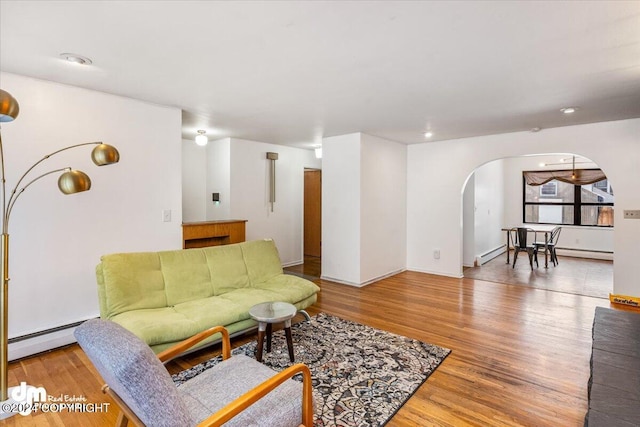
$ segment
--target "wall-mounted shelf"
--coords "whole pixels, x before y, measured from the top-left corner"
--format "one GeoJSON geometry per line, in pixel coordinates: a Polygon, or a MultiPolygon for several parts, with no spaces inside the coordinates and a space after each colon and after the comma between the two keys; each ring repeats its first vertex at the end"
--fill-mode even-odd
{"type": "Polygon", "coordinates": [[[244,242],[245,240],[245,224],[248,220],[220,220],[216,221],[211,221],[184,223],[182,224],[183,230],[183,247],[184,249],[223,245],[244,242]]]}

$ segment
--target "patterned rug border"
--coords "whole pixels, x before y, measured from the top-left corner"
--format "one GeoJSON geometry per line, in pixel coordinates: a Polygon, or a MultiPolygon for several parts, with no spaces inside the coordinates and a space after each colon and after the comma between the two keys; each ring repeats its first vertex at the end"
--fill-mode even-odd
{"type": "MultiPolygon", "coordinates": [[[[314,413],[314,427],[345,426],[385,426],[451,353],[449,349],[321,312],[308,321],[300,322],[291,326],[294,340],[295,363],[306,363],[312,371],[315,408],[314,413]]],[[[290,365],[283,329],[273,333],[272,352],[264,355],[262,363],[279,372],[290,365]]],[[[221,356],[217,356],[172,376],[177,386],[221,362],[221,356]]],[[[255,339],[232,350],[232,355],[243,354],[254,358],[256,343],[255,339]]]]}

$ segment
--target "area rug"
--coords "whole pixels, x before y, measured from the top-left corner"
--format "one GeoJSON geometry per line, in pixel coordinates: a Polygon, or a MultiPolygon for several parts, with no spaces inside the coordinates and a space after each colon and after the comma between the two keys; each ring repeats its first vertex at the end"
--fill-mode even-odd
{"type": "MultiPolygon", "coordinates": [[[[314,413],[314,425],[318,427],[341,426],[383,426],[400,408],[450,353],[448,349],[391,333],[320,312],[309,321],[292,325],[295,363],[305,363],[310,369],[313,381],[314,413]]],[[[279,372],[291,365],[283,330],[273,333],[272,352],[264,354],[263,363],[279,372]]],[[[220,356],[172,376],[174,382],[179,385],[221,361],[220,356]]],[[[233,350],[231,354],[245,354],[254,358],[257,343],[253,341],[233,350]]]]}

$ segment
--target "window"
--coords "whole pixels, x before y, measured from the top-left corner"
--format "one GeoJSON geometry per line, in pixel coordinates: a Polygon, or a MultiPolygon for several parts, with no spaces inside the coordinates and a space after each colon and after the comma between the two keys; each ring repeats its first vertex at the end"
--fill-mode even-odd
{"type": "MultiPolygon", "coordinates": [[[[540,185],[529,185],[525,176],[533,174],[537,172],[523,172],[523,223],[533,223],[590,226],[613,227],[614,193],[609,181],[605,178],[589,184],[582,185],[564,181],[558,170],[558,179],[553,179],[540,185]]],[[[543,174],[554,174],[554,171],[544,171],[543,174]]]]}

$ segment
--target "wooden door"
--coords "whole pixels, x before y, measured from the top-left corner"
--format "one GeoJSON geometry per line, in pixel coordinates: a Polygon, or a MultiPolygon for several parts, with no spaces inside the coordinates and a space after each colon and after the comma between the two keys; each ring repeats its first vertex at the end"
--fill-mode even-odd
{"type": "Polygon", "coordinates": [[[321,170],[305,170],[304,175],[304,255],[319,257],[321,256],[321,170]]]}

